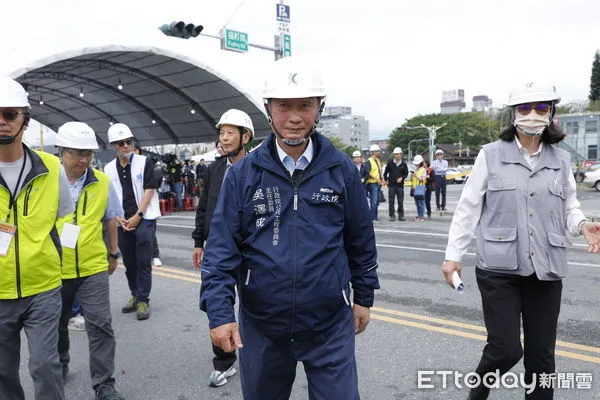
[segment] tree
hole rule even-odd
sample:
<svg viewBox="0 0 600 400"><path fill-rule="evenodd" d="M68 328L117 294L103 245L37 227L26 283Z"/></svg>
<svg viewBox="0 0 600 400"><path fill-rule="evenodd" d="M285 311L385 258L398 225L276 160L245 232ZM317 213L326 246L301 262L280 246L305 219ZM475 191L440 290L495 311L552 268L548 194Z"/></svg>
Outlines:
<svg viewBox="0 0 600 400"><path fill-rule="evenodd" d="M351 157L353 151L357 150L358 148L353 146L345 145L347 144L342 141L342 139L336 136L330 136L332 137L327 137L327 138L333 145L336 149L340 150L346 154L350 157Z"/></svg>
<svg viewBox="0 0 600 400"><path fill-rule="evenodd" d="M565 114L580 113L586 111L588 106L586 102L570 102L572 103L561 104L556 107L556 114Z"/></svg>
<svg viewBox="0 0 600 400"><path fill-rule="evenodd" d="M436 143L455 143L462 142L463 148L468 147L477 151L481 145L491 142L497 139L500 132L501 121L507 126L506 114L501 113L494 117L488 117L482 112L470 112L468 113L419 115L407 120L403 127L396 128L390 136L388 148L401 147L407 155L408 145L411 140L428 138L428 132L424 129L409 129L413 127L420 127L421 123L426 126L447 124L437 134ZM427 139L411 143L411 151L415 154L426 151L428 144Z"/></svg>
<svg viewBox="0 0 600 400"><path fill-rule="evenodd" d="M589 97L590 103L600 100L600 50L595 52L594 60L592 66L591 80L590 87L590 92Z"/></svg>

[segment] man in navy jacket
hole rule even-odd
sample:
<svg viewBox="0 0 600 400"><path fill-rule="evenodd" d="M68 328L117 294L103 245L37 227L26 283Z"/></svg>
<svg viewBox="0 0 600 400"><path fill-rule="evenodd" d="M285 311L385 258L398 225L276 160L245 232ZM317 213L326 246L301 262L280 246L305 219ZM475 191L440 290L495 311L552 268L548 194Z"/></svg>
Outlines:
<svg viewBox="0 0 600 400"><path fill-rule="evenodd" d="M226 351L239 350L242 389L245 400L289 399L298 360L305 364L310 399L359 399L354 336L366 330L374 297L374 289L379 289L374 231L358 170L346 156L314 130L324 105L325 92L320 76L289 58L278 60L267 80L264 92L265 106L274 133L256 150L231 167L226 175L213 218L203 261L200 308L208 313L212 342ZM234 312L236 284L240 298L239 331Z"/></svg>

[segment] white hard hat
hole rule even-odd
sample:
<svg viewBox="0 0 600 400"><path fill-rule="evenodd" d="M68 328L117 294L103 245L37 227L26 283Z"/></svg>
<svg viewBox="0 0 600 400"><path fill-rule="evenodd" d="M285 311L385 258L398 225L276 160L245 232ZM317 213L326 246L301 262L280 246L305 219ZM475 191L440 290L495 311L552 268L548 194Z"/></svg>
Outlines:
<svg viewBox="0 0 600 400"><path fill-rule="evenodd" d="M22 85L15 80L6 76L0 76L0 107L30 107L29 102L28 104L27 94Z"/></svg>
<svg viewBox="0 0 600 400"><path fill-rule="evenodd" d="M263 94L263 99L280 98L278 99L299 98L308 98L312 97L325 98L326 94L322 77L313 68L303 64L291 57L284 57L276 62L266 79Z"/></svg>
<svg viewBox="0 0 600 400"><path fill-rule="evenodd" d="M96 150L99 148L97 142L94 130L90 126L85 123L79 122L67 122L58 129L55 145L59 147L90 150Z"/></svg>
<svg viewBox="0 0 600 400"><path fill-rule="evenodd" d="M255 134L252 121L248 114L240 110L236 109L230 109L223 114L218 123L214 126L219 129L223 125L232 125L245 128L249 130L251 135Z"/></svg>
<svg viewBox="0 0 600 400"><path fill-rule="evenodd" d="M370 152L374 152L381 151L380 147L376 144L372 144L370 147Z"/></svg>
<svg viewBox="0 0 600 400"><path fill-rule="evenodd" d="M438 148L435 152L436 156L438 154L442 154L444 153L443 150L439 149Z"/></svg>
<svg viewBox="0 0 600 400"><path fill-rule="evenodd" d="M422 156L421 155L417 155L414 157L413 164L418 165L424 162L424 160Z"/></svg>
<svg viewBox="0 0 600 400"><path fill-rule="evenodd" d="M122 140L134 137L129 127L122 123L116 123L111 126L108 130L108 139L109 143L113 143Z"/></svg>
<svg viewBox="0 0 600 400"><path fill-rule="evenodd" d="M359 150L355 150L352 154L352 157L361 157L362 155L360 151Z"/></svg>
<svg viewBox="0 0 600 400"><path fill-rule="evenodd" d="M525 85L511 90L507 104L509 106L514 106L520 104L535 102L550 101L557 103L559 103L561 99L554 85L531 82L527 82Z"/></svg>
<svg viewBox="0 0 600 400"><path fill-rule="evenodd" d="M394 147L393 154L401 154L403 153L401 148L400 147L396 147L395 149Z"/></svg>

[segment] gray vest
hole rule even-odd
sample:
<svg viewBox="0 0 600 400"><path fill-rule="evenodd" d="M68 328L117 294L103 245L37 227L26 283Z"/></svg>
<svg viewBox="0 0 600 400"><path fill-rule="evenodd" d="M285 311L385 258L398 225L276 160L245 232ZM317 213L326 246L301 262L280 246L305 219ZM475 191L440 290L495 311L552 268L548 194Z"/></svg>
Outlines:
<svg viewBox="0 0 600 400"><path fill-rule="evenodd" d="M567 152L553 145L543 144L542 156L533 170L519 151L516 142L499 141L482 146L486 157L488 172L488 179L482 212L477 229L477 267L497 272L527 276L535 272L540 280L557 280L565 277L567 273L566 247L569 243L566 236L566 196L570 171L570 156Z"/></svg>

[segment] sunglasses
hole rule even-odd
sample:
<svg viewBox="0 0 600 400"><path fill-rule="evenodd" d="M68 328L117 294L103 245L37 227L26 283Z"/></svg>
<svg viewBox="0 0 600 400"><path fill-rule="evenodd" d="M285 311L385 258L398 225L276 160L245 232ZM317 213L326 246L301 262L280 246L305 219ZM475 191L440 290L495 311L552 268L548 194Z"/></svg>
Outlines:
<svg viewBox="0 0 600 400"><path fill-rule="evenodd" d="M80 158L92 159L94 155L94 152L89 150L69 149L65 148L65 152L66 152L73 156L73 157Z"/></svg>
<svg viewBox="0 0 600 400"><path fill-rule="evenodd" d="M0 113L5 121L10 122L15 121L18 117L19 114L25 114L25 112L24 111L12 110L5 110L0 112Z"/></svg>
<svg viewBox="0 0 600 400"><path fill-rule="evenodd" d="M126 140L117 141L119 142L114 142L115 145L119 147L124 147L126 145L130 146L133 142L133 140L131 139L124 139Z"/></svg>
<svg viewBox="0 0 600 400"><path fill-rule="evenodd" d="M539 103L534 106L531 104L521 104L516 106L516 111L523 115L527 115L533 110L535 110L537 114L541 115L545 115L546 114L550 111L551 107L551 105L547 103Z"/></svg>

